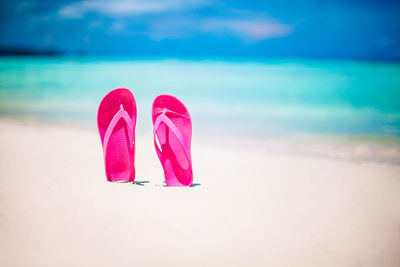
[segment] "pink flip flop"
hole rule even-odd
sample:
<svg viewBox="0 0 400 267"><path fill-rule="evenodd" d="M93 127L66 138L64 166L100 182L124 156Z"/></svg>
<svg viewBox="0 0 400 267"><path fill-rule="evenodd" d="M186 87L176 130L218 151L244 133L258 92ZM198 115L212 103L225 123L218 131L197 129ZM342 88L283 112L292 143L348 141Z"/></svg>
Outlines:
<svg viewBox="0 0 400 267"><path fill-rule="evenodd" d="M135 152L135 129L137 113L136 108L136 103L133 95L131 91L125 88L119 88L111 91L102 99L98 111L97 120L98 128L103 148L104 155L106 176L108 181L119 182L133 182L135 178L135 168L134 164Z"/></svg>
<svg viewBox="0 0 400 267"><path fill-rule="evenodd" d="M182 102L173 96L167 95L160 95L154 100L152 108L152 119L154 128L153 132L156 151L160 161L164 169L165 181L167 186L191 186L193 182L192 164L190 152L191 148L192 122L188 111Z"/></svg>

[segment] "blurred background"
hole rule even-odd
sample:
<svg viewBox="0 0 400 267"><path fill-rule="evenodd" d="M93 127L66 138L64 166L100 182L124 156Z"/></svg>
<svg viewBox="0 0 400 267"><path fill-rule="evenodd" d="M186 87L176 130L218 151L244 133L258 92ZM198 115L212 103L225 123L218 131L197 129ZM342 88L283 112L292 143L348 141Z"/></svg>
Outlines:
<svg viewBox="0 0 400 267"><path fill-rule="evenodd" d="M183 100L191 112L194 122L194 134L241 137L265 141L267 149L292 150L314 154L396 164L400 164L400 3L396 1L356 1L332 0L274 1L162 0L122 0L110 1L98 0L18 1L2 0L0 6L0 117L35 122L65 123L82 127L95 128L97 107L102 97L110 90L117 87L126 87L132 90L138 103L138 132L151 131L150 111L152 100L160 93L172 94Z"/></svg>

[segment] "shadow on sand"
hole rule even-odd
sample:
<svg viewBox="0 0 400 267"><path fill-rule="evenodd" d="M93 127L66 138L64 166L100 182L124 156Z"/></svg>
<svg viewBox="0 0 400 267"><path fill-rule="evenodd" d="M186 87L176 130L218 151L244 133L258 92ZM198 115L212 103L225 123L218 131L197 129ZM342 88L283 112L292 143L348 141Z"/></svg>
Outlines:
<svg viewBox="0 0 400 267"><path fill-rule="evenodd" d="M165 187L169 187L167 186L165 181L164 180L162 185L157 185L155 186ZM202 185L198 183L193 183L191 187L194 187Z"/></svg>
<svg viewBox="0 0 400 267"><path fill-rule="evenodd" d="M149 181L136 181L131 184L142 186L143 186L151 182Z"/></svg>
<svg viewBox="0 0 400 267"><path fill-rule="evenodd" d="M124 181L122 182L118 182L110 181L108 182L117 183L130 183L134 185L145 186L145 185L150 183L150 181L145 180L143 181L139 181L129 182ZM193 183L191 187L196 187L202 185L198 183ZM165 184L165 180L162 185L157 185L155 186L167 187L166 182Z"/></svg>

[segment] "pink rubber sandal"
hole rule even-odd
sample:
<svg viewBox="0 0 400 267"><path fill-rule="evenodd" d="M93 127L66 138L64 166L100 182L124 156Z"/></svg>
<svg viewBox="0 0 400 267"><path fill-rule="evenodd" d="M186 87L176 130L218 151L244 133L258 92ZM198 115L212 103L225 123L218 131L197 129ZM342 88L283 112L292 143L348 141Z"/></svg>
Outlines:
<svg viewBox="0 0 400 267"><path fill-rule="evenodd" d="M135 178L135 168L134 164L135 152L135 129L137 113L136 108L136 103L133 95L130 90L123 88L119 88L111 91L102 99L98 111L97 120L98 128L103 148L104 155L106 176L108 181L119 182L133 182Z"/></svg>
<svg viewBox="0 0 400 267"><path fill-rule="evenodd" d="M164 169L165 181L167 186L191 186L193 182L192 164L190 152L191 148L192 122L188 111L182 102L173 96L167 95L160 95L154 100L152 108L153 131L155 148L159 159Z"/></svg>

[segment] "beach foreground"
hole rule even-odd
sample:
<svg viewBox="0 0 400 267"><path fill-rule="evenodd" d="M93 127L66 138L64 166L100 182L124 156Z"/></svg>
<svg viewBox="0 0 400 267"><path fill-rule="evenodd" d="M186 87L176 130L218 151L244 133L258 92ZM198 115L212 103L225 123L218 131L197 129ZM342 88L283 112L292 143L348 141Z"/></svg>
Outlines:
<svg viewBox="0 0 400 267"><path fill-rule="evenodd" d="M163 186L163 172L155 152L151 134L137 136L136 168L138 184L109 183L105 179L101 147L97 132L60 126L24 125L8 121L0 121L0 266L263 266L400 266L400 168L396 166L378 166L328 159L271 154L244 146L210 143L198 136L193 137L194 186L190 188L170 188Z"/></svg>

